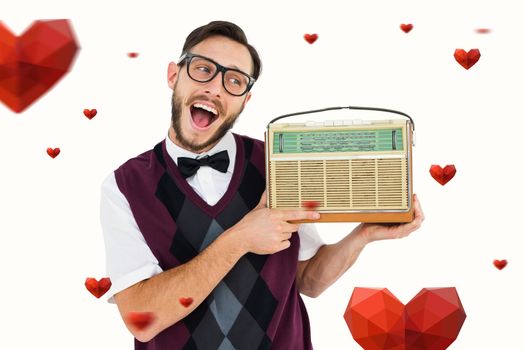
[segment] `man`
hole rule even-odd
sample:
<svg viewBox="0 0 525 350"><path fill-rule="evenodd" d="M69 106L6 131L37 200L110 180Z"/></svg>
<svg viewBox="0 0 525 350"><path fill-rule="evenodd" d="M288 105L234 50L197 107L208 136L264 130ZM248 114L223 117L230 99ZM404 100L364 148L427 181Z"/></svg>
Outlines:
<svg viewBox="0 0 525 350"><path fill-rule="evenodd" d="M247 41L243 31L233 23L217 21L196 29L186 39L180 59L168 65L168 85L172 90L172 124L166 138L152 149L125 163L107 178L102 186L101 219L106 245L108 274L113 282L109 302L115 302L127 326L136 339L134 349L312 349L308 316L299 292L315 298L339 278L353 263L365 245L375 240L405 236L419 227L424 217L415 196L415 220L409 224L390 226L362 224L337 244L324 245L313 224L294 224L289 221L304 219L316 220L319 216L315 211L289 211L268 209L265 202L264 151L263 142L231 133L231 128L251 96L250 89L260 73L261 65L257 52ZM156 317L149 327L142 329L131 322L128 316L132 312L152 312Z"/></svg>

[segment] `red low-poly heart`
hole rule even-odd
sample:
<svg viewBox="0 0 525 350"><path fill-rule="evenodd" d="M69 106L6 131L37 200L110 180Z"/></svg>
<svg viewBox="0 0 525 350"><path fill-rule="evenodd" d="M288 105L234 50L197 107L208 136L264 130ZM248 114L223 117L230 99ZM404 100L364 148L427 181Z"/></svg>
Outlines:
<svg viewBox="0 0 525 350"><path fill-rule="evenodd" d="M304 34L304 38L308 43L312 44L318 39L318 35L316 34Z"/></svg>
<svg viewBox="0 0 525 350"><path fill-rule="evenodd" d="M180 297L179 300L180 304L187 308L188 307L192 304L193 300L194 299L190 297L184 298L186 297Z"/></svg>
<svg viewBox="0 0 525 350"><path fill-rule="evenodd" d="M136 52L129 52L127 55L129 56L127 57L134 58L138 57L139 54Z"/></svg>
<svg viewBox="0 0 525 350"><path fill-rule="evenodd" d="M47 148L47 153L50 157L54 158L59 155L60 151L60 148L56 147L58 148Z"/></svg>
<svg viewBox="0 0 525 350"><path fill-rule="evenodd" d="M154 313L150 312L129 312L126 316L126 322L131 325L135 328L139 330L143 330L147 328L152 324L155 319L155 317Z"/></svg>
<svg viewBox="0 0 525 350"><path fill-rule="evenodd" d="M413 25L411 24L401 24L400 26L401 30L405 32L406 33L410 32L413 28Z"/></svg>
<svg viewBox="0 0 525 350"><path fill-rule="evenodd" d="M464 51L466 50L460 49L456 49L454 53L454 56L457 62L466 69L468 70L469 69L479 60L481 56L479 50L480 49L471 49L468 53Z"/></svg>
<svg viewBox="0 0 525 350"><path fill-rule="evenodd" d="M97 109L84 109L83 113L87 118L91 120L91 119L97 115Z"/></svg>
<svg viewBox="0 0 525 350"><path fill-rule="evenodd" d="M501 270L506 267L508 262L504 259L505 260L494 260L493 262L494 266L500 270Z"/></svg>
<svg viewBox="0 0 525 350"><path fill-rule="evenodd" d="M456 169L454 165L448 165L443 168L441 166L437 165L432 165L430 168L430 173L433 178L439 183L442 185L444 185L448 182L454 177L456 173Z"/></svg>
<svg viewBox="0 0 525 350"><path fill-rule="evenodd" d="M86 278L85 285L88 291L92 294L97 298L99 298L105 294L110 288L112 284L110 280L110 278L106 277L97 281L95 278Z"/></svg>
<svg viewBox="0 0 525 350"><path fill-rule="evenodd" d="M387 289L355 288L344 315L345 320L356 342L366 350L444 350L457 338L466 317L462 304L455 288L424 288L405 306Z"/></svg>
<svg viewBox="0 0 525 350"><path fill-rule="evenodd" d="M320 204L319 202L314 200L309 200L311 201L304 201L303 204L303 208L305 208L307 210L314 210L318 208Z"/></svg>
<svg viewBox="0 0 525 350"><path fill-rule="evenodd" d="M69 70L76 55L78 47L68 20L37 20L18 38L0 21L0 100L14 112L19 113L26 109L36 100L52 88Z"/></svg>

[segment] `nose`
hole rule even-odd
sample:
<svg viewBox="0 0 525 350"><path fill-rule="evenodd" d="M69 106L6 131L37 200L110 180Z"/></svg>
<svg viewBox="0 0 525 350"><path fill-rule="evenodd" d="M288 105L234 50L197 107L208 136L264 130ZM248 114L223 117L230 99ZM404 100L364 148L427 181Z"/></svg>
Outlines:
<svg viewBox="0 0 525 350"><path fill-rule="evenodd" d="M205 90L205 92L209 93L218 97L220 96L223 91L223 83L222 85L223 74L222 72L218 72L218 73L213 79L206 83Z"/></svg>

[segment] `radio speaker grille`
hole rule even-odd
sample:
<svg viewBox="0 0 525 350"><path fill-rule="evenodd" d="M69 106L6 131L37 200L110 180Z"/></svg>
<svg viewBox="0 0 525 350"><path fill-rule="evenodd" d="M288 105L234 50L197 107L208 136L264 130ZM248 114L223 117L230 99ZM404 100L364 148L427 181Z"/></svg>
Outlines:
<svg viewBox="0 0 525 350"><path fill-rule="evenodd" d="M343 210L404 209L408 208L408 193L407 162L405 158L378 158L374 159L316 160L270 161L270 184L275 190L271 191L270 208L301 208L303 201L315 201L319 203L319 210Z"/></svg>

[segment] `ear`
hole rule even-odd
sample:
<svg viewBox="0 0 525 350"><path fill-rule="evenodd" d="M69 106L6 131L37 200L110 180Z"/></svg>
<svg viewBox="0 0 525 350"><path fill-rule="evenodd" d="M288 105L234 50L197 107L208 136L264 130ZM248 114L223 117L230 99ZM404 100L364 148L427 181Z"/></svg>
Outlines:
<svg viewBox="0 0 525 350"><path fill-rule="evenodd" d="M252 91L248 92L243 103L242 109L243 107L243 110L245 106L250 99L251 97L251 92Z"/></svg>
<svg viewBox="0 0 525 350"><path fill-rule="evenodd" d="M179 70L179 66L173 62L170 62L168 66L167 74L168 86L173 90L176 82Z"/></svg>

